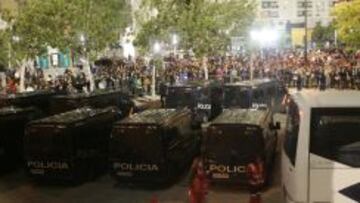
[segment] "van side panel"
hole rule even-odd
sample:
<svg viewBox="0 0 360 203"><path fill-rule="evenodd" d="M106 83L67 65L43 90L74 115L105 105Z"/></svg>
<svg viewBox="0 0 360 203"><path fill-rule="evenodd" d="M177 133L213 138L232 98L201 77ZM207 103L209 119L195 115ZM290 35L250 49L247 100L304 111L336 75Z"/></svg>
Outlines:
<svg viewBox="0 0 360 203"><path fill-rule="evenodd" d="M290 200L297 202L308 202L308 175L309 143L310 121L310 112L299 108L299 115L300 119L298 136L297 140L295 161L294 165L290 160L289 157L283 150L282 157L282 177L283 189ZM290 125L287 120L286 129Z"/></svg>

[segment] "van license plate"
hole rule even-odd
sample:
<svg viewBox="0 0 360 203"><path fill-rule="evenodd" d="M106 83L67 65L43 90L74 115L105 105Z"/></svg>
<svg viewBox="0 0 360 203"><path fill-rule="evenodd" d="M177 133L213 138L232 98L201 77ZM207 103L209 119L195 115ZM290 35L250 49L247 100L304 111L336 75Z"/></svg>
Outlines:
<svg viewBox="0 0 360 203"><path fill-rule="evenodd" d="M125 177L132 177L133 175L133 173L131 172L118 172L116 173L118 176Z"/></svg>
<svg viewBox="0 0 360 203"><path fill-rule="evenodd" d="M213 173L212 176L212 178L217 179L229 179L229 174L225 173Z"/></svg>

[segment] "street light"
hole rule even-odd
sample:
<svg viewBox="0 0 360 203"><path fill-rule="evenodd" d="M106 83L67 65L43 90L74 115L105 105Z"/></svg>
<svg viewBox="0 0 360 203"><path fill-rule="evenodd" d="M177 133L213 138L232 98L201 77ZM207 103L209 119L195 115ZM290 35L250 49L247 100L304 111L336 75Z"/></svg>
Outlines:
<svg viewBox="0 0 360 203"><path fill-rule="evenodd" d="M250 33L250 37L252 41L255 41L260 44L260 49L262 55L263 50L262 49L266 47L270 47L275 45L278 41L280 36L277 30L273 29L263 28L265 29L257 30L252 30ZM250 66L250 79L253 80L254 62L253 64L254 53L252 53L251 56L250 61L251 59Z"/></svg>
<svg viewBox="0 0 360 203"><path fill-rule="evenodd" d="M82 34L80 36L80 42L83 44L85 44L86 40L85 36L86 35Z"/></svg>
<svg viewBox="0 0 360 203"><path fill-rule="evenodd" d="M17 43L20 41L20 37L18 36L12 36L12 40Z"/></svg>
<svg viewBox="0 0 360 203"><path fill-rule="evenodd" d="M153 46L153 50L154 54L159 54L161 50L161 46L159 42L155 42Z"/></svg>
<svg viewBox="0 0 360 203"><path fill-rule="evenodd" d="M279 34L277 30L271 29L263 29L261 30L253 30L250 32L250 36L252 40L258 42L262 47L263 49L263 46L270 46L275 44L279 39Z"/></svg>
<svg viewBox="0 0 360 203"><path fill-rule="evenodd" d="M178 36L175 34L173 34L172 39L172 43L173 45L177 45L178 43Z"/></svg>

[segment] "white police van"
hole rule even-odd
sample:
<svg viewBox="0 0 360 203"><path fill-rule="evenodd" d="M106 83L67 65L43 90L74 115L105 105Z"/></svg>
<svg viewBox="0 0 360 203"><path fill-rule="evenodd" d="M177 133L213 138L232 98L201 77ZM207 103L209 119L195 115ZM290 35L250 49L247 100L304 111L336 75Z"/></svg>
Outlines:
<svg viewBox="0 0 360 203"><path fill-rule="evenodd" d="M327 91L305 90L300 92L290 93L290 96L286 100L287 111L286 134L283 145L282 160L282 180L283 190L286 202L293 202L322 203L333 202L337 203L360 202L360 91L347 91L331 90Z"/></svg>

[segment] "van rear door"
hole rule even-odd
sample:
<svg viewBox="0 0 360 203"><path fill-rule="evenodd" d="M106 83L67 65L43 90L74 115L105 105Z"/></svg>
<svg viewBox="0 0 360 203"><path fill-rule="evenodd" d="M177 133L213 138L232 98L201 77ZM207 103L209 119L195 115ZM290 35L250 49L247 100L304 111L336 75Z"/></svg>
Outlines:
<svg viewBox="0 0 360 203"><path fill-rule="evenodd" d="M220 181L223 180L246 184L246 167L249 162L253 160L256 155L262 157L264 154L264 142L261 129L257 126L252 125L230 124L214 124L209 127L205 141L205 156L206 168L210 173L210 178Z"/></svg>
<svg viewBox="0 0 360 203"><path fill-rule="evenodd" d="M122 124L115 127L113 130L110 143L110 160L112 165L111 168L114 175L118 178L137 180L145 180L151 178L158 178L161 173L166 173L164 166L163 168L164 162L163 141L161 135L162 131L160 127L156 125L128 124Z"/></svg>

